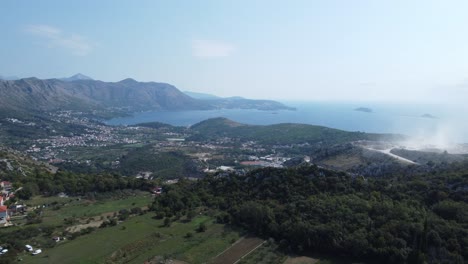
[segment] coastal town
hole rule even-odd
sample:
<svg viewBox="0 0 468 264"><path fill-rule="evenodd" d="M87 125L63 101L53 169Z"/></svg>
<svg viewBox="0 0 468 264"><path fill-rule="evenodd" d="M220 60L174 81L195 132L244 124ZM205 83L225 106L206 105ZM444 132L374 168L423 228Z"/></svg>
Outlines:
<svg viewBox="0 0 468 264"><path fill-rule="evenodd" d="M25 152L31 155L34 159L58 166L67 163L89 166L96 161L87 154L99 149L101 151L108 149L116 150L104 160L114 168L119 167L121 163L120 157L125 154L125 149L136 149L144 145L152 145L158 153L163 152L177 151L187 153L189 158L195 162L200 172L232 171L236 170L240 172L245 169L257 167L274 167L279 168L283 167L283 163L289 160L292 156L285 154L291 145L278 145L271 147L266 147L254 141L240 142L231 138L227 137L206 141L197 141L189 140L193 132L186 128L180 127L163 126L159 128L153 128L145 126L110 126L84 116L82 112L62 111L50 114L56 123L65 123L69 126L77 126L81 127L81 132L59 133L53 129L52 134L45 138L31 139ZM22 124L27 123L18 119L9 118L5 121ZM35 123L29 123L27 124L35 127ZM138 174L128 176L138 176Z"/></svg>

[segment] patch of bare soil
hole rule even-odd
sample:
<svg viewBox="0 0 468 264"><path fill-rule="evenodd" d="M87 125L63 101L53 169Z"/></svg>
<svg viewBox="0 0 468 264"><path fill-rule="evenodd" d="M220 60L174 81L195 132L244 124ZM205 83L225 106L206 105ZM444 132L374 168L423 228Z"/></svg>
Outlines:
<svg viewBox="0 0 468 264"><path fill-rule="evenodd" d="M286 264L315 264L319 262L319 261L320 260L309 257L303 256L300 256L296 257L288 257L288 259L283 263Z"/></svg>

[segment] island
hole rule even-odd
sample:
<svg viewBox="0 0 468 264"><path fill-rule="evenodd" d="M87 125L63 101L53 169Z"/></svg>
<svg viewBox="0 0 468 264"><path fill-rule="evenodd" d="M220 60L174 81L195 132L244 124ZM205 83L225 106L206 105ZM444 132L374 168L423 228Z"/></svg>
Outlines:
<svg viewBox="0 0 468 264"><path fill-rule="evenodd" d="M373 110L370 108L364 107L361 107L353 109L356 111L368 113L373 113Z"/></svg>
<svg viewBox="0 0 468 264"><path fill-rule="evenodd" d="M438 118L430 114L427 113L420 116L423 118L436 119Z"/></svg>

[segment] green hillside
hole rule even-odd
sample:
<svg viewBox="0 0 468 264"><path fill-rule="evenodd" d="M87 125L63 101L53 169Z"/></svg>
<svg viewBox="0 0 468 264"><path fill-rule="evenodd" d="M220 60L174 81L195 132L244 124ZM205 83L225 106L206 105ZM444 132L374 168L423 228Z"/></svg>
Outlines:
<svg viewBox="0 0 468 264"><path fill-rule="evenodd" d="M189 140L200 141L218 139L224 137L236 138L245 141L257 141L264 144L296 144L307 143L311 144L320 143L327 145L344 143L359 140L370 140L388 137L390 136L365 133L361 132L351 132L319 126L303 124L296 124L288 123L262 126L260 125L249 125L241 124L225 118L212 118L193 125L190 129L195 133Z"/></svg>

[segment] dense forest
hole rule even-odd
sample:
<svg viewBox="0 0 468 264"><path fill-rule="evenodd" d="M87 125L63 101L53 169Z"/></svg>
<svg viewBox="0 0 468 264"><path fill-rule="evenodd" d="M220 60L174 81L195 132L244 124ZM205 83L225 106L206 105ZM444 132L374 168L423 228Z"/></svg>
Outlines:
<svg viewBox="0 0 468 264"><path fill-rule="evenodd" d="M284 250L299 253L320 253L338 255L366 262L397 263L463 263L468 257L468 163L457 163L448 171L407 176L403 174L396 176L369 178L331 171L312 166L284 169L265 168L252 171L244 176L232 174L228 176L209 176L196 182L182 181L175 185L166 186L164 194L156 198L152 206L158 217L170 217L181 212L189 212L198 206L206 206L220 210L217 221L242 227L261 237L274 238Z"/></svg>
<svg viewBox="0 0 468 264"><path fill-rule="evenodd" d="M36 195L45 195L47 196L56 195L62 192L72 195L85 195L96 192L111 192L119 190L134 189L148 190L153 186L150 182L143 179L139 179L132 177L122 177L122 175L105 173L97 174L78 174L64 171L60 171L55 174L38 171L28 177L12 178L5 177L4 179L12 181L15 187L20 186L23 188L16 192L16 198L8 200L8 203L13 203L18 199L27 200Z"/></svg>

